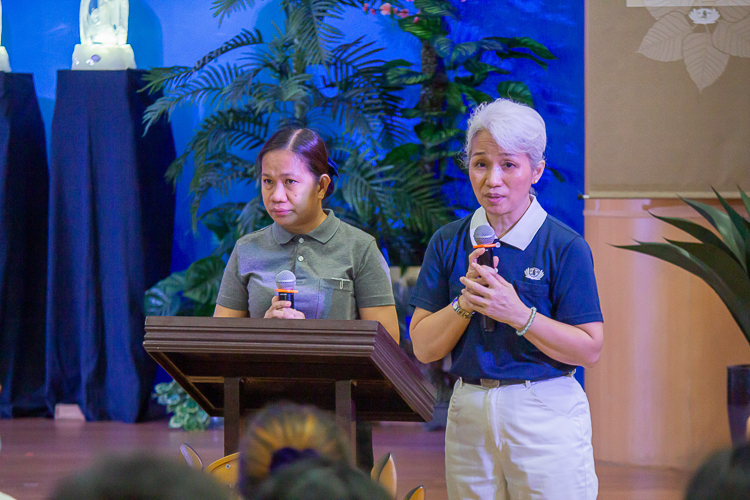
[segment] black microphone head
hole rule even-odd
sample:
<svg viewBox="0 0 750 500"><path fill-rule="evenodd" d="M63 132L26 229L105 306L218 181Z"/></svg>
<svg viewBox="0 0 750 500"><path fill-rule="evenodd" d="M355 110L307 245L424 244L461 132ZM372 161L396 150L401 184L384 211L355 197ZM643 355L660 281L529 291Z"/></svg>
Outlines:
<svg viewBox="0 0 750 500"><path fill-rule="evenodd" d="M277 274L276 279L276 283L277 289L284 290L294 290L296 285L296 276L292 272L287 270L284 270Z"/></svg>
<svg viewBox="0 0 750 500"><path fill-rule="evenodd" d="M495 243L496 235L494 229L490 225L486 224L487 225L481 225L476 228L474 232L474 238L477 245L487 245Z"/></svg>

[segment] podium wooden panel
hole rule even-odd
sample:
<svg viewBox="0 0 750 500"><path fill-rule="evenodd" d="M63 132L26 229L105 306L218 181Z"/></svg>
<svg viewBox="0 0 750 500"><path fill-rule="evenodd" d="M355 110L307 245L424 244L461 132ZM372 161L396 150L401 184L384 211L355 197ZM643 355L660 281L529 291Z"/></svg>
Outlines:
<svg viewBox="0 0 750 500"><path fill-rule="evenodd" d="M144 348L201 406L209 415L225 417L225 454L235 453L238 447L242 414L279 400L310 404L335 412L337 420L350 434L352 445L354 440L354 421L431 421L436 390L378 322L354 320L296 320L188 317L146 317Z"/></svg>

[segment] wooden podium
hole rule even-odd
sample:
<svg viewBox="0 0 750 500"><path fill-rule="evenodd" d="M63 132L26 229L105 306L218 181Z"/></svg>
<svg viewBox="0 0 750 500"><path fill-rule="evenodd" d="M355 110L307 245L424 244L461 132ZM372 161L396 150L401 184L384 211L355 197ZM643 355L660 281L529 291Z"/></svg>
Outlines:
<svg viewBox="0 0 750 500"><path fill-rule="evenodd" d="M151 316L146 318L144 348L198 403L210 416L224 416L224 449L226 456L238 450L242 414L278 400L314 405L335 412L337 422L348 434L354 445L355 421L431 421L436 394L434 388L378 322L355 320L298 320Z"/></svg>

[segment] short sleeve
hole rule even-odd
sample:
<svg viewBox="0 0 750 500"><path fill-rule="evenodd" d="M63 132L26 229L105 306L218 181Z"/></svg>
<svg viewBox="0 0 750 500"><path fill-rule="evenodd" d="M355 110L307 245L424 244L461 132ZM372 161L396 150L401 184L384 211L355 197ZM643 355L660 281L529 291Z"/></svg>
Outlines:
<svg viewBox="0 0 750 500"><path fill-rule="evenodd" d="M243 311L248 310L248 297L247 284L242 281L239 271L237 246L235 245L229 259L223 275L217 299L217 304L230 309Z"/></svg>
<svg viewBox="0 0 750 500"><path fill-rule="evenodd" d="M567 324L575 325L603 321L594 271L592 254L588 245L582 237L577 236L565 250L561 256L558 273L554 285L552 297L554 310L554 319Z"/></svg>
<svg viewBox="0 0 750 500"><path fill-rule="evenodd" d="M375 241L371 239L363 255L354 279L355 296L357 307L362 308L385 306L395 304L390 278L390 272L387 264Z"/></svg>
<svg viewBox="0 0 750 500"><path fill-rule="evenodd" d="M421 308L430 312L436 312L449 304L452 299L449 295L449 272L445 267L446 256L440 254L445 251L442 238L437 232L431 239L428 245L419 274L410 302L412 306Z"/></svg>

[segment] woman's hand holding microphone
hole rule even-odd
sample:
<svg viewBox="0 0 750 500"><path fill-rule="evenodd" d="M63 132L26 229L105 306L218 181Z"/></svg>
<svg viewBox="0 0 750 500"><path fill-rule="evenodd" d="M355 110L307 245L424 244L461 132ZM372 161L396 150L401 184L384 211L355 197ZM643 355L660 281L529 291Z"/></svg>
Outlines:
<svg viewBox="0 0 750 500"><path fill-rule="evenodd" d="M477 259L486 249L478 248L469 255L469 268L466 275L459 279L464 286L459 306L467 310L488 316L500 322L508 324L514 328L518 329L522 328L529 318L530 310L519 298L513 286L497 273L496 269L478 264ZM495 255L493 264L496 268L500 260Z"/></svg>

